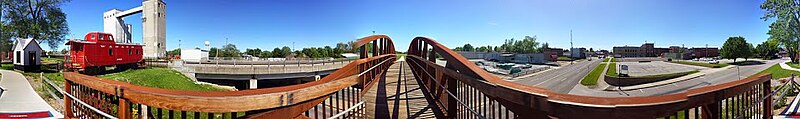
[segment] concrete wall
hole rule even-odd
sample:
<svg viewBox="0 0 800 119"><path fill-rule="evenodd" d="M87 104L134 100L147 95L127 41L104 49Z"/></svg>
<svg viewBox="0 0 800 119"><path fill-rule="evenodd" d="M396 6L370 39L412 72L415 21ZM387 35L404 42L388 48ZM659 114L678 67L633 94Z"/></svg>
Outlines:
<svg viewBox="0 0 800 119"><path fill-rule="evenodd" d="M159 0L146 0L142 2L143 6L142 18L143 24L143 44L145 45L143 48L144 58L158 58L165 57L166 53L166 18L166 5L163 1Z"/></svg>

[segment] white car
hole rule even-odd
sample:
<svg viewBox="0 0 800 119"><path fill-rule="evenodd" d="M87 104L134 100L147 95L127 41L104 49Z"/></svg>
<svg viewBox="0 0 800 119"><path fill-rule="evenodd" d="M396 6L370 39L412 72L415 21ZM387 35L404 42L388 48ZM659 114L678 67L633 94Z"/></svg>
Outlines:
<svg viewBox="0 0 800 119"><path fill-rule="evenodd" d="M717 60L709 60L708 63L711 64L717 64L720 62Z"/></svg>

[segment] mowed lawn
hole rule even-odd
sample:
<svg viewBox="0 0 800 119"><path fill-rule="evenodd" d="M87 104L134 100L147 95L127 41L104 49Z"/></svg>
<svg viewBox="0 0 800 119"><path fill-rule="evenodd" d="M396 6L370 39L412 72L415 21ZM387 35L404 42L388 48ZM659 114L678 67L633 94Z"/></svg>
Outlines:
<svg viewBox="0 0 800 119"><path fill-rule="evenodd" d="M751 76L749 77L751 77L764 73L771 73L772 75L772 79L775 79L789 77L793 74L798 75L800 75L800 72L795 71L791 70L788 70L781 68L780 64L776 64L758 73Z"/></svg>
<svg viewBox="0 0 800 119"><path fill-rule="evenodd" d="M704 67L715 68L719 68L729 66L730 64L719 63L717 64L712 64L703 62L699 62L683 61L669 61L673 63L674 63L690 65L700 66Z"/></svg>
<svg viewBox="0 0 800 119"><path fill-rule="evenodd" d="M110 74L103 75L97 76L106 79L111 79L130 83L135 85L151 87L167 89L184 90L216 91L228 91L225 89L209 85L201 84L197 84L189 78L179 72L166 68L162 68L150 67L152 68L139 69L127 70L122 72Z"/></svg>
<svg viewBox="0 0 800 119"><path fill-rule="evenodd" d="M590 86L597 85L598 78L600 77L603 71L606 67L607 64L603 63L600 63L599 65L594 68L591 72L580 81L581 84L585 86Z"/></svg>

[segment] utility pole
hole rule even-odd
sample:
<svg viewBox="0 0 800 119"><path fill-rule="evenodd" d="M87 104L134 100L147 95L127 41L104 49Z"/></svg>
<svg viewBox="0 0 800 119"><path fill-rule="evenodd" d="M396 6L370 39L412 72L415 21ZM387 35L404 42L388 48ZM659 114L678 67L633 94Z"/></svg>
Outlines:
<svg viewBox="0 0 800 119"><path fill-rule="evenodd" d="M575 62L574 61L573 57L575 56L571 56L574 54L571 52L575 52L574 50L573 43L572 30L570 30L570 59L573 59L573 60L570 61L571 64Z"/></svg>
<svg viewBox="0 0 800 119"><path fill-rule="evenodd" d="M708 57L709 56L708 52L709 48L707 43L706 45L706 49L703 50L705 50L704 57Z"/></svg>

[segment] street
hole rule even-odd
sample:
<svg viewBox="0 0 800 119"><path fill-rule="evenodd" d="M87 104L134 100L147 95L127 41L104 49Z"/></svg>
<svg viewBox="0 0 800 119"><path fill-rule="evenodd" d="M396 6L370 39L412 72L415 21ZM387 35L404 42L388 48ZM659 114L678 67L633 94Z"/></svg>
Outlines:
<svg viewBox="0 0 800 119"><path fill-rule="evenodd" d="M755 74L776 64L787 60L784 59L778 59L772 60L764 61L764 64L740 66L734 66L728 68L721 71L710 73L703 76L688 80L660 86L655 87L636 90L628 91L601 91L587 88L583 86L577 86L568 93L573 94L591 96L612 97L635 96L645 96L662 95L681 92L690 89L711 85L719 84L741 79L743 79L751 75Z"/></svg>
<svg viewBox="0 0 800 119"><path fill-rule="evenodd" d="M534 76L518 79L512 80L515 82L531 86L536 86L544 88L549 89L554 92L565 93L569 93L575 86L579 84L580 80L585 76L599 64L603 60L595 59L591 61L576 62L573 64L561 67L561 68L549 70L535 75Z"/></svg>

